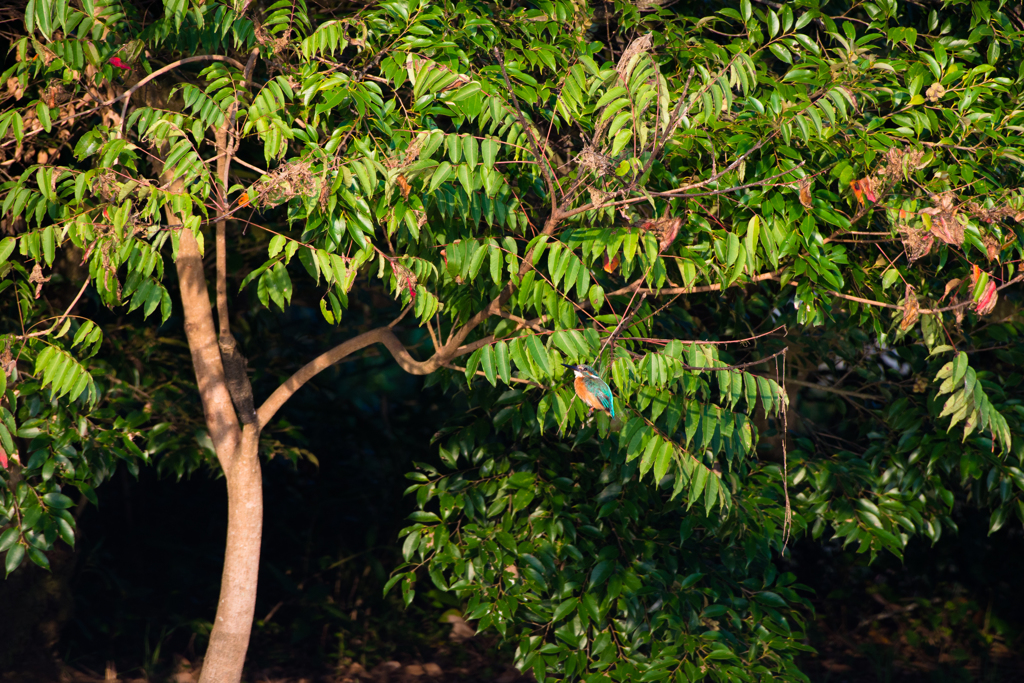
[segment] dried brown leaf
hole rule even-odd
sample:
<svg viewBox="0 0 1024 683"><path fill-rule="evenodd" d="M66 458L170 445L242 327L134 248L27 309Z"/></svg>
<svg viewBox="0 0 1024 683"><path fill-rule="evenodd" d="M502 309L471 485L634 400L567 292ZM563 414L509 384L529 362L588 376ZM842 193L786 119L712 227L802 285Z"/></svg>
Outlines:
<svg viewBox="0 0 1024 683"><path fill-rule="evenodd" d="M632 41L623 52L616 67L621 82L627 83L634 67L640 56L650 50L653 44L653 34L649 33Z"/></svg>
<svg viewBox="0 0 1024 683"><path fill-rule="evenodd" d="M911 263L927 255L930 251L934 243L934 238L932 234L925 230L921 230L907 227L899 231L907 254L908 262Z"/></svg>
<svg viewBox="0 0 1024 683"><path fill-rule="evenodd" d="M925 93L927 99L931 102L937 102L945 94L946 90L940 82L933 82L928 88Z"/></svg>
<svg viewBox="0 0 1024 683"><path fill-rule="evenodd" d="M933 217L931 229L932 233L941 240L947 244L959 247L964 243L964 226L956 217L954 213L942 211Z"/></svg>
<svg viewBox="0 0 1024 683"><path fill-rule="evenodd" d="M991 234L982 235L982 242L986 248L987 256L990 261L994 260L998 260L999 254L1001 250L1001 243Z"/></svg>
<svg viewBox="0 0 1024 683"><path fill-rule="evenodd" d="M659 248L660 252L664 252L672 243L675 239L678 233L682 223L682 219L677 217L675 218L664 218L647 221L640 225L641 229L649 231L655 235L659 242Z"/></svg>
<svg viewBox="0 0 1024 683"><path fill-rule="evenodd" d="M949 295L951 291L955 291L957 287L959 287L961 283L961 279L957 278L951 280L946 283L945 288L944 295L940 301L945 299Z"/></svg>
<svg viewBox="0 0 1024 683"><path fill-rule="evenodd" d="M36 263L31 272L29 278L30 283L36 284L35 299L39 299L44 284L50 280L50 277L44 277L42 273L42 268L40 264Z"/></svg>
<svg viewBox="0 0 1024 683"><path fill-rule="evenodd" d="M800 181L799 188L799 199L801 204L806 208L812 208L812 202L811 187L812 183L810 178L804 178Z"/></svg>
<svg viewBox="0 0 1024 683"><path fill-rule="evenodd" d="M407 199L411 191L411 186L408 182L404 175L399 174L396 178L396 181L400 188L403 199Z"/></svg>
<svg viewBox="0 0 1024 683"><path fill-rule="evenodd" d="M909 285L906 285L904 303L902 309L903 317L900 323L900 329L904 331L911 329L917 322L919 318L919 310L920 306L913 287Z"/></svg>

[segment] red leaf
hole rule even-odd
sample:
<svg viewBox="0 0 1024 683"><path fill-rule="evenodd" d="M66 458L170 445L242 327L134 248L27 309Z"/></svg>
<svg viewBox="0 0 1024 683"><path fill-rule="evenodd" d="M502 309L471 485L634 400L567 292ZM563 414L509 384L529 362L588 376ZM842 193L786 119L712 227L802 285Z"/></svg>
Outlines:
<svg viewBox="0 0 1024 683"><path fill-rule="evenodd" d="M0 448L0 465L3 469L7 469L8 465L8 457L6 452L1 445Z"/></svg>
<svg viewBox="0 0 1024 683"><path fill-rule="evenodd" d="M125 70L130 71L131 67L120 59L120 58L115 56L108 60L109 63L117 68Z"/></svg>
<svg viewBox="0 0 1024 683"><path fill-rule="evenodd" d="M986 315L992 312L998 299L997 287L995 281L990 280L986 288L976 306L976 312L980 315Z"/></svg>

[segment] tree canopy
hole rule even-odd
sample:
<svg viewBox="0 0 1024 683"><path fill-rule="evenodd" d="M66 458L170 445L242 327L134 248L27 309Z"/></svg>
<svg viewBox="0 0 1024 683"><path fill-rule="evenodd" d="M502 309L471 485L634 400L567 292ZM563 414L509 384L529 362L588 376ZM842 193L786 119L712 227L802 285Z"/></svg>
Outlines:
<svg viewBox="0 0 1024 683"><path fill-rule="evenodd" d="M805 681L793 660L802 649L808 593L776 564L791 537L833 538L873 557L957 530L949 512L957 502L990 511L992 531L1023 517L1019 287L1024 55L1018 10L986 1L932 3L633 3L392 1L366 5L166 0L161 8L100 0L29 0L3 81L0 282L2 316L0 545L9 574L27 558L44 567L54 542L74 543L73 489L88 497L120 462L182 474L215 456L229 484L229 527L224 583L204 679L238 679L251 623L261 528L259 451L289 450L263 433L285 401L318 371L379 343L403 369L460 396L467 410L436 434L439 460L408 474L417 507L402 537L405 564L387 585L410 599L422 582L459 596L467 617L517 643L517 666L543 680ZM374 292L379 322L311 360L265 396L254 394L231 324L244 326L254 306L287 311L299 281L317 294L324 327L345 331L354 292ZM616 416L591 412L574 394L568 363L593 365L615 393ZM162 334L183 325L203 412L190 411L191 374L161 362ZM128 328L74 313L83 295L130 318ZM116 349L128 340L153 355L134 369Z"/></svg>

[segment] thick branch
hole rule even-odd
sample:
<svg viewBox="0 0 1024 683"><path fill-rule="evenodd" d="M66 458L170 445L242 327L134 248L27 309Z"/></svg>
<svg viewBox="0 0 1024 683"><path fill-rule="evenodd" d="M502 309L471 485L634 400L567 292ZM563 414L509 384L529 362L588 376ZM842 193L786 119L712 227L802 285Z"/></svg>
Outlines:
<svg viewBox="0 0 1024 683"><path fill-rule="evenodd" d="M276 389L257 411L258 425L262 429L286 401L301 387L322 371L353 353L377 343L383 343L404 371L416 375L426 375L436 370L449 360L439 352L426 361L418 361L414 359L394 333L391 327L381 327L359 335L322 354L304 366Z"/></svg>
<svg viewBox="0 0 1024 683"><path fill-rule="evenodd" d="M207 426L221 465L226 471L230 468L241 440L241 433L229 393L217 338L202 260L196 239L188 228L179 230L179 241L176 265L185 320L184 327L191 354ZM169 224L183 223L167 203L165 209ZM171 192L180 193L184 190L182 181L178 179L171 184ZM164 179L169 182L171 170L164 171Z"/></svg>

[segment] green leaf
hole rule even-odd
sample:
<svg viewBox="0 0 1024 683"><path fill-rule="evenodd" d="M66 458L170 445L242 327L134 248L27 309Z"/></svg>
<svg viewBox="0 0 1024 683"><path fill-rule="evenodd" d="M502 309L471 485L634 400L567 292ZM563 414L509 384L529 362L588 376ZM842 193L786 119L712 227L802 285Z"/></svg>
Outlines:
<svg viewBox="0 0 1024 683"><path fill-rule="evenodd" d="M452 166L446 161L442 161L434 170L429 184L428 193L432 194L451 176Z"/></svg>
<svg viewBox="0 0 1024 683"><path fill-rule="evenodd" d="M463 138L463 157L469 169L473 169L477 166L479 149L477 139L472 136L467 136ZM491 165L493 168L493 163Z"/></svg>
<svg viewBox="0 0 1024 683"><path fill-rule="evenodd" d="M51 493L48 493L43 496L43 500L47 506L57 509L67 509L74 506L72 499L60 493L55 492Z"/></svg>
<svg viewBox="0 0 1024 683"><path fill-rule="evenodd" d="M415 511L409 515L409 519L414 522L424 523L441 522L440 518L435 514L427 511Z"/></svg>
<svg viewBox="0 0 1024 683"><path fill-rule="evenodd" d="M0 264L3 264L8 258L13 251L16 245L16 238L8 236L0 240Z"/></svg>
<svg viewBox="0 0 1024 683"><path fill-rule="evenodd" d="M484 166L489 170L494 169L498 148L498 142L493 138L488 136L481 144L482 160Z"/></svg>
<svg viewBox="0 0 1024 683"><path fill-rule="evenodd" d="M600 586L607 580L614 570L614 562L610 560L604 560L597 563L591 571L589 579L589 589L593 589Z"/></svg>
<svg viewBox="0 0 1024 683"><path fill-rule="evenodd" d="M895 268L891 268L885 272L882 279L882 284L883 290L886 290L894 284L899 278L900 274Z"/></svg>
<svg viewBox="0 0 1024 683"><path fill-rule="evenodd" d="M544 376L551 376L552 372L547 351L537 335L528 335L525 342L528 350L538 368Z"/></svg>
<svg viewBox="0 0 1024 683"><path fill-rule="evenodd" d="M9 576L21 563L25 555L26 547L19 544L11 548L7 553L5 563L6 575Z"/></svg>
<svg viewBox="0 0 1024 683"><path fill-rule="evenodd" d="M511 370L508 345L505 341L499 341L494 344L494 359L498 375L505 384L511 384Z"/></svg>
<svg viewBox="0 0 1024 683"><path fill-rule="evenodd" d="M575 612L577 608L578 602L575 598L573 598L562 601L554 611L552 618L552 622L556 622Z"/></svg>
<svg viewBox="0 0 1024 683"><path fill-rule="evenodd" d="M492 386L496 386L496 381L495 356L493 347L490 345L486 345L482 347L481 364L483 370L488 381Z"/></svg>
<svg viewBox="0 0 1024 683"><path fill-rule="evenodd" d="M12 527L0 534L0 553L7 551L20 539L20 534L19 529Z"/></svg>

